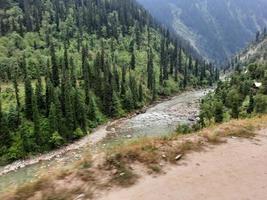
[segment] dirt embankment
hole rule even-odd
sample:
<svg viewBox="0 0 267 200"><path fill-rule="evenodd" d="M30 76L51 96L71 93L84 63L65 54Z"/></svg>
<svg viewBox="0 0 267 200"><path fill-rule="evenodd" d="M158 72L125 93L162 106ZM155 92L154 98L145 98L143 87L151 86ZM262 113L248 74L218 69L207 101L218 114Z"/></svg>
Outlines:
<svg viewBox="0 0 267 200"><path fill-rule="evenodd" d="M102 194L101 200L123 200L121 199L134 200L184 200L251 200L255 199L260 200L267 200L267 128L259 132L257 136L252 140L247 140L238 138L228 139L227 143L219 146L206 148L206 152L197 152L190 154L183 159L179 166L173 166L164 170L168 173L164 175L156 178L152 176L144 176L137 184L130 188L124 189L117 189Z"/></svg>

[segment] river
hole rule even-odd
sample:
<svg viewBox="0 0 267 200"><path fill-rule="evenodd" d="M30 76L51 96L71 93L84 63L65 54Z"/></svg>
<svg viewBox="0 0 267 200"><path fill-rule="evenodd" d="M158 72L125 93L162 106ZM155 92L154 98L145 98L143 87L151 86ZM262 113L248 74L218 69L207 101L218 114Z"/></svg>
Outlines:
<svg viewBox="0 0 267 200"><path fill-rule="evenodd" d="M128 139L136 137L149 136L155 136L166 135L174 132L178 125L182 123L194 123L199 113L199 105L200 101L211 89L206 89L186 92L167 100L154 105L147 109L145 113L135 115L129 118L121 119L114 122L110 122L98 128L89 135L74 143L55 151L32 158L28 160L21 160L4 167L0 167L0 192L4 191L8 188L18 186L26 182L33 181L43 173L48 174L55 168L65 166L69 166L75 161L80 159L88 151L93 151L93 146L103 140L108 135L113 137L110 138L124 138Z"/></svg>

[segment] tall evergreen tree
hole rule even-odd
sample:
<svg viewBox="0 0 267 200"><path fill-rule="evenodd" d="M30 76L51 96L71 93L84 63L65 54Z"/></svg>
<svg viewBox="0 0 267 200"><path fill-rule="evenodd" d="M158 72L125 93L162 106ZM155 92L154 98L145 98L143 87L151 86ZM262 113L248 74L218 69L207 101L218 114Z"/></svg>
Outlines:
<svg viewBox="0 0 267 200"><path fill-rule="evenodd" d="M37 102L37 97L34 95L33 94L32 101L33 118L32 116L33 120L34 126L34 134L36 139L36 143L39 145L43 144L42 143L42 140L40 132L41 131L40 124L40 120L38 107Z"/></svg>
<svg viewBox="0 0 267 200"><path fill-rule="evenodd" d="M60 83L59 75L59 71L56 58L55 48L53 42L50 47L51 62L52 66L52 82L54 86L54 87L58 87Z"/></svg>
<svg viewBox="0 0 267 200"><path fill-rule="evenodd" d="M15 67L14 72L13 81L13 85L15 92L16 103L17 115L17 126L15 127L18 127L20 123L20 117L21 105L19 95L18 80L17 82L18 76L18 71L17 67Z"/></svg>
<svg viewBox="0 0 267 200"><path fill-rule="evenodd" d="M152 49L150 48L148 52L148 56L147 71L147 78L148 76L147 85L148 89L153 90L153 85L154 71L153 56Z"/></svg>

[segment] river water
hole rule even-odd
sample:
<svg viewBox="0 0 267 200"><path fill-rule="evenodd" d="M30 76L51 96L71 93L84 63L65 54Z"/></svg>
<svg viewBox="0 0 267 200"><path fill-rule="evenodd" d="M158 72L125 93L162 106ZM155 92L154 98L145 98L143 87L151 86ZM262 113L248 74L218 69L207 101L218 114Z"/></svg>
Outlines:
<svg viewBox="0 0 267 200"><path fill-rule="evenodd" d="M201 100L211 89L203 90L192 91L183 93L170 99L157 104L147 109L145 113L139 114L127 119L121 119L103 126L94 131L91 135L85 137L81 140L59 150L38 156L32 159L23 161L18 161L10 165L0 168L0 192L4 191L8 188L18 186L26 182L33 181L41 175L39 174L49 174L54 168L71 165L75 161L80 159L87 151L92 150L92 145L98 143L108 135L112 135L121 138L129 138L145 136L155 136L166 135L174 132L178 125L182 123L194 123L199 113L199 104Z"/></svg>

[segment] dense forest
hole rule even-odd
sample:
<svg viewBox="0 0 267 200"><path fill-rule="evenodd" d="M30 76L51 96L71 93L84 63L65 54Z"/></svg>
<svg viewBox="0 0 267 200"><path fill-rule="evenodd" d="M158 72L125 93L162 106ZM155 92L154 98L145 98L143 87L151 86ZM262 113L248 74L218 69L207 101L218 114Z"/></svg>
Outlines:
<svg viewBox="0 0 267 200"><path fill-rule="evenodd" d="M219 81L215 92L208 95L203 101L201 107L200 122L202 126L207 126L216 123L226 122L232 118L243 118L255 116L255 115L267 113L267 30L265 27L262 32L257 32L255 41L254 41L242 52L233 58L229 65L227 65L227 69L232 71L232 74L224 81Z"/></svg>
<svg viewBox="0 0 267 200"><path fill-rule="evenodd" d="M33 154L53 149L86 135L93 128L111 118L118 118L155 100L158 96L166 95L193 87L199 87L211 85L219 79L219 71L210 64L196 58L183 46L181 41L167 30L163 28L140 6L135 1L129 0L1 0L0 5L0 92L0 165Z"/></svg>

